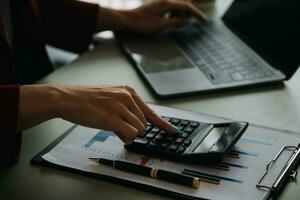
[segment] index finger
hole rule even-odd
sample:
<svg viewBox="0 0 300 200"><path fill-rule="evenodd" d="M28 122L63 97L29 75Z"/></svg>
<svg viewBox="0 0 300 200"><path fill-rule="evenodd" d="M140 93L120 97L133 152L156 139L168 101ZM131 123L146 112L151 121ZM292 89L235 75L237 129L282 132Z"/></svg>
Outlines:
<svg viewBox="0 0 300 200"><path fill-rule="evenodd" d="M154 112L136 93L135 95L133 95L135 100L136 100L137 105L139 106L147 119L154 125L159 127L168 133L170 133L177 134L177 135L182 133L178 128L170 123L163 119Z"/></svg>

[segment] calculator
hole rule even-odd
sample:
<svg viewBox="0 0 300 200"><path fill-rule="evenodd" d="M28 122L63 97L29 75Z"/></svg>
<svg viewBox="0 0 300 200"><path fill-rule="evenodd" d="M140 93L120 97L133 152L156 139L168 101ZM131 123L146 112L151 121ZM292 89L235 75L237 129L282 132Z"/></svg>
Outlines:
<svg viewBox="0 0 300 200"><path fill-rule="evenodd" d="M126 149L135 153L147 155L160 158L178 161L201 163L213 163L221 161L226 151L232 147L238 140L246 130L248 126L247 122L213 123L207 123L163 116L162 118L168 121L182 131L182 134L178 135L173 134L169 134L159 128L148 123L145 135L141 137L137 137L132 144L123 145Z"/></svg>

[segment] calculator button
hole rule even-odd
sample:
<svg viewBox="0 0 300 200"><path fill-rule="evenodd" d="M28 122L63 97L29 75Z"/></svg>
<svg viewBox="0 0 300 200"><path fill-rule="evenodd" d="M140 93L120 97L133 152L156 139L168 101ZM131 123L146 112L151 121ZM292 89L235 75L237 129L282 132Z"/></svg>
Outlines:
<svg viewBox="0 0 300 200"><path fill-rule="evenodd" d="M161 134L165 135L167 133L163 130L161 130L160 133Z"/></svg>
<svg viewBox="0 0 300 200"><path fill-rule="evenodd" d="M156 147L158 144L159 143L155 140L151 140L153 141L150 141L149 146L152 147Z"/></svg>
<svg viewBox="0 0 300 200"><path fill-rule="evenodd" d="M159 147L163 150L166 150L168 148L169 144L170 143L164 142L166 143L161 143Z"/></svg>
<svg viewBox="0 0 300 200"><path fill-rule="evenodd" d="M184 127L182 126L177 126L177 128L181 131L185 130L184 129Z"/></svg>
<svg viewBox="0 0 300 200"><path fill-rule="evenodd" d="M195 130L194 129L193 127L189 127L185 129L185 132L190 133L191 133Z"/></svg>
<svg viewBox="0 0 300 200"><path fill-rule="evenodd" d="M157 135L156 134L155 140L162 140L164 137L164 135L160 133Z"/></svg>
<svg viewBox="0 0 300 200"><path fill-rule="evenodd" d="M174 125L176 125L180 123L180 120L175 118L173 118L169 121Z"/></svg>
<svg viewBox="0 0 300 200"><path fill-rule="evenodd" d="M178 149L179 154L180 153L183 153L186 149L186 147L182 146L181 145Z"/></svg>
<svg viewBox="0 0 300 200"><path fill-rule="evenodd" d="M188 139L184 141L184 145L187 146L189 146L191 144L191 140Z"/></svg>
<svg viewBox="0 0 300 200"><path fill-rule="evenodd" d="M175 143L180 144L184 141L184 138L177 138L175 141Z"/></svg>
<svg viewBox="0 0 300 200"><path fill-rule="evenodd" d="M192 122L191 121L190 126L195 128L199 126L199 123L197 122Z"/></svg>
<svg viewBox="0 0 300 200"><path fill-rule="evenodd" d="M171 151L176 151L178 147L178 145L177 144L174 144L170 145L168 150Z"/></svg>
<svg viewBox="0 0 300 200"><path fill-rule="evenodd" d="M168 136L164 138L165 141L172 142L174 139L174 137L170 136Z"/></svg>
<svg viewBox="0 0 300 200"><path fill-rule="evenodd" d="M154 133L159 133L160 131L161 130L157 127L155 127L150 131Z"/></svg>
<svg viewBox="0 0 300 200"><path fill-rule="evenodd" d="M144 145L148 144L149 140L144 138L136 138L134 141L134 143L136 143Z"/></svg>
<svg viewBox="0 0 300 200"><path fill-rule="evenodd" d="M188 137L190 133L185 132L181 134L180 137L184 138Z"/></svg>
<svg viewBox="0 0 300 200"><path fill-rule="evenodd" d="M187 120L182 120L181 123L182 126L187 126L189 123L189 121Z"/></svg>
<svg viewBox="0 0 300 200"><path fill-rule="evenodd" d="M146 137L148 139L152 139L156 134L156 133L151 132L147 134Z"/></svg>
<svg viewBox="0 0 300 200"><path fill-rule="evenodd" d="M151 130L152 126L147 126L146 128L146 132L149 132Z"/></svg>
<svg viewBox="0 0 300 200"><path fill-rule="evenodd" d="M167 121L169 122L171 119L168 117L163 116L162 118Z"/></svg>

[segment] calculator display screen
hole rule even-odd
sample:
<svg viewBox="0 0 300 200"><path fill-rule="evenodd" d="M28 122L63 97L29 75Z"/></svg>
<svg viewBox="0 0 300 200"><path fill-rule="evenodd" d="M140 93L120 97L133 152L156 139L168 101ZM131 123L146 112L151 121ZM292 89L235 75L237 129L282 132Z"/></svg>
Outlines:
<svg viewBox="0 0 300 200"><path fill-rule="evenodd" d="M193 152L196 153L205 153L209 151L210 147L214 145L220 138L222 135L224 131L227 127L214 127L210 132L202 141L195 149Z"/></svg>

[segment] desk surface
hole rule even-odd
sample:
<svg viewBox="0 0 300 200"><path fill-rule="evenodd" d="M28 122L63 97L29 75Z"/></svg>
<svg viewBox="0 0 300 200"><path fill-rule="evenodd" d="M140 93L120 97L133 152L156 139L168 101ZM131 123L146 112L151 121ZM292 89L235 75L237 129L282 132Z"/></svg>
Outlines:
<svg viewBox="0 0 300 200"><path fill-rule="evenodd" d="M174 99L172 100L160 100L154 97L149 89L142 79L138 76L135 70L128 62L116 45L114 40L104 40L93 50L83 55L77 60L69 65L57 70L39 82L42 83L58 83L91 85L98 84L131 84L146 101L153 103L206 113L238 120L242 119L249 122L272 127L294 131L300 131L300 71L297 72L292 79L286 82L284 86L280 87L257 88L223 93L204 95L196 95L192 97ZM1 199L65 199L80 200L84 198L91 199L118 199L122 194L122 199L128 199L132 200L137 199L168 199L168 198L126 187L118 185L52 169L38 167L30 165L30 159L41 150L71 126L72 124L59 119L51 120L29 130L24 132L20 161L14 167L0 167L0 189ZM210 17L217 17L221 15L232 0L216 0L214 4L210 4L202 5L203 9L207 12ZM283 192L279 199L298 199L300 186L295 183L290 183Z"/></svg>

